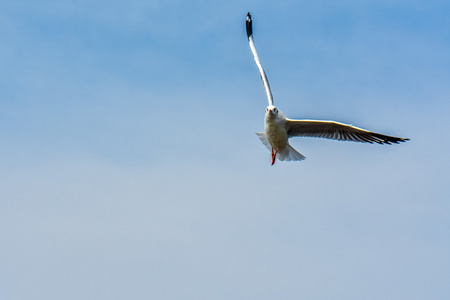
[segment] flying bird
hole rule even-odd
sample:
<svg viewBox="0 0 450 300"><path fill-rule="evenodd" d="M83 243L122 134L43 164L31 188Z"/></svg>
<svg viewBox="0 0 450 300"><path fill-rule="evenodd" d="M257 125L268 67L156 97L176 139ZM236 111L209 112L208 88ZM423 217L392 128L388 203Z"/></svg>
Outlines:
<svg viewBox="0 0 450 300"><path fill-rule="evenodd" d="M271 152L273 165L277 157L281 161L300 161L306 158L298 152L289 144L288 139L295 136L304 137L318 137L344 141L350 141L370 143L387 144L403 142L410 139L384 135L359 128L354 126L332 121L310 120L295 120L286 118L280 110L274 106L273 98L267 77L258 56L253 39L251 14L248 12L246 20L246 27L250 48L252 52L262 80L268 100L269 104L266 109L264 123L265 132L256 133L258 137L262 142Z"/></svg>

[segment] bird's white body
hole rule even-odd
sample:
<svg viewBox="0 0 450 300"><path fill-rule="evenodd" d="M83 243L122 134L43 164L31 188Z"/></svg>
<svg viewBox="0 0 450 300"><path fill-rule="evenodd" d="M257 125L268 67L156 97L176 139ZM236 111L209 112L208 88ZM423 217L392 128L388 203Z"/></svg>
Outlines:
<svg viewBox="0 0 450 300"><path fill-rule="evenodd" d="M257 133L258 136L263 143L268 149L272 151L272 163L273 165L276 155L280 161L300 160L306 159L305 157L294 149L288 142L289 136L287 129L286 124L288 120L279 109L272 105L269 105L266 109L264 121L265 133Z"/></svg>
<svg viewBox="0 0 450 300"><path fill-rule="evenodd" d="M289 138L295 136L299 136L320 137L338 140L385 144L396 143L406 141L407 139L389 136L365 130L354 126L332 121L308 120L294 120L286 118L280 110L273 105L273 98L267 77L259 59L253 40L251 15L248 12L246 23L247 34L250 47L259 70L267 96L269 105L266 109L264 122L265 132L256 134L262 142L272 152L272 166L277 158L282 161L299 160L306 158L287 143Z"/></svg>
<svg viewBox="0 0 450 300"><path fill-rule="evenodd" d="M264 126L266 135L269 142L274 149L283 149L287 146L288 142L288 136L287 131L285 126L286 122L286 119L283 114L273 106L267 108L265 113Z"/></svg>

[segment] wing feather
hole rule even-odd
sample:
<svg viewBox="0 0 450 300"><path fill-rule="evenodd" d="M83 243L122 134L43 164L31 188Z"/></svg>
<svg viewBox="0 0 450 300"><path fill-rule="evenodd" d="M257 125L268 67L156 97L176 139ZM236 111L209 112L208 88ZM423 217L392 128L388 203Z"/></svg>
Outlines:
<svg viewBox="0 0 450 300"><path fill-rule="evenodd" d="M267 77L259 59L255 46L253 39L252 28L252 22L250 13L248 13L246 20L246 26L247 34L251 51L252 51L254 58L259 70L261 79L263 83L267 96L269 104L269 105L273 105L273 98L269 83Z"/></svg>
<svg viewBox="0 0 450 300"><path fill-rule="evenodd" d="M390 136L377 133L362 129L354 126L332 121L302 120L298 120L286 119L286 127L289 137L297 136L312 137L318 137L346 141L351 141L371 143L387 144L403 142L410 139Z"/></svg>

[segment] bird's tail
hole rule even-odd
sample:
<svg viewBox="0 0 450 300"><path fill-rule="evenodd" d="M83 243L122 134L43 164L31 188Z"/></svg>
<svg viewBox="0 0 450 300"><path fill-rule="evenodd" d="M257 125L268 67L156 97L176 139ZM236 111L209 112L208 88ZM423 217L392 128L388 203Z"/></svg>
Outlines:
<svg viewBox="0 0 450 300"><path fill-rule="evenodd" d="M294 149L293 147L288 144L287 147L277 153L277 156L280 161L300 161L305 159L306 157L301 154ZM272 147L269 142L265 133L256 133L258 137L265 146L271 151Z"/></svg>
<svg viewBox="0 0 450 300"><path fill-rule="evenodd" d="M288 144L282 151L279 151L277 156L280 161L300 161L305 159L306 157L301 154L295 150L292 146Z"/></svg>

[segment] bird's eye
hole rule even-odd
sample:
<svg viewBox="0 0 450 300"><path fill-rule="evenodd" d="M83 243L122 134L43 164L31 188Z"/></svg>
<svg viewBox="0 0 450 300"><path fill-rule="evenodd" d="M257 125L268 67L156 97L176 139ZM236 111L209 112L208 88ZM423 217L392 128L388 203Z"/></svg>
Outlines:
<svg viewBox="0 0 450 300"><path fill-rule="evenodd" d="M272 110L276 113L278 113L278 109L276 108L275 108Z"/></svg>

